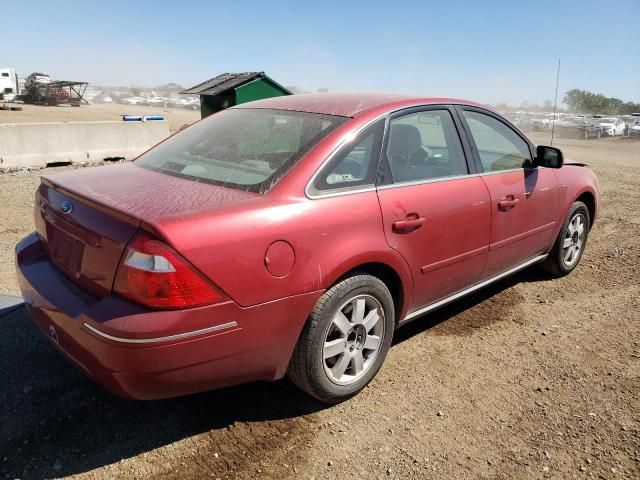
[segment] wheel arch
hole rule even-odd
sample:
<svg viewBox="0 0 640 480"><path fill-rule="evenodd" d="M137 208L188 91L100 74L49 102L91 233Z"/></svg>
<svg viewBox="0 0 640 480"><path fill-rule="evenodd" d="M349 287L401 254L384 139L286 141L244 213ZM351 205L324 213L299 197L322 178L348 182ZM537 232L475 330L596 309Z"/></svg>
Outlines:
<svg viewBox="0 0 640 480"><path fill-rule="evenodd" d="M586 206L589 213L589 228L592 228L596 215L596 203L595 196L589 191L585 191L578 196L575 201L583 202Z"/></svg>
<svg viewBox="0 0 640 480"><path fill-rule="evenodd" d="M403 318L407 307L407 296L409 295L405 290L405 286L401 277L395 269L386 263L374 261L358 265L347 271L333 283L337 283L343 279L357 273L365 273L373 276L381 280L388 288L394 301L395 319L396 324Z"/></svg>

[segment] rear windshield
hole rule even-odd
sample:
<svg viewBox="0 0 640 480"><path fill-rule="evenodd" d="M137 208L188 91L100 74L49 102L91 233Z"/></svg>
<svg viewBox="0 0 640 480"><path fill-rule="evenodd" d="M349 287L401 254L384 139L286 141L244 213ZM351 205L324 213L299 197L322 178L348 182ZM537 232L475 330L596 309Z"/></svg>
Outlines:
<svg viewBox="0 0 640 480"><path fill-rule="evenodd" d="M139 166L186 178L259 193L264 193L278 180L306 153L323 138L349 119L344 117L279 110L255 109L228 109L211 116L175 135L143 155L135 163Z"/></svg>

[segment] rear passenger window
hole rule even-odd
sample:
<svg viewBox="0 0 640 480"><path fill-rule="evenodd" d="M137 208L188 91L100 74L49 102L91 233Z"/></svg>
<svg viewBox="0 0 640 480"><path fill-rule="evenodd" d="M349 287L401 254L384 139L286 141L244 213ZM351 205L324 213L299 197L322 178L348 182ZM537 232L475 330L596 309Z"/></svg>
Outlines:
<svg viewBox="0 0 640 480"><path fill-rule="evenodd" d="M468 170L461 144L451 115L448 110L429 110L391 119L386 154L394 183L400 183L443 178L468 174Z"/></svg>
<svg viewBox="0 0 640 480"><path fill-rule="evenodd" d="M314 183L315 190L322 190L345 189L373 185L375 181L380 150L380 146L384 122L380 121L368 129L340 151Z"/></svg>
<svg viewBox="0 0 640 480"><path fill-rule="evenodd" d="M502 122L488 115L473 111L463 110L463 114L475 142L483 169L486 172L516 169L532 165L531 154L528 144L510 128Z"/></svg>

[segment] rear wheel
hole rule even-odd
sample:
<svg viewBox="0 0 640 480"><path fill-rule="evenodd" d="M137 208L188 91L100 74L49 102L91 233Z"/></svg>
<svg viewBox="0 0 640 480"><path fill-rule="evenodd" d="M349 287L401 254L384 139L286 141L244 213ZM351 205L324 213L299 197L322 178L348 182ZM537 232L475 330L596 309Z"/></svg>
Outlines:
<svg viewBox="0 0 640 480"><path fill-rule="evenodd" d="M318 300L305 326L292 356L287 375L297 386L310 395L326 403L338 403L356 394L370 382L379 370L391 345L395 323L393 298L385 284L379 278L366 274L356 274L337 283Z"/></svg>
<svg viewBox="0 0 640 480"><path fill-rule="evenodd" d="M569 211L554 245L546 260L540 265L543 269L557 276L564 276L571 272L578 264L581 258L585 248L590 227L590 219L589 212L586 206L583 202L578 201L573 203Z"/></svg>

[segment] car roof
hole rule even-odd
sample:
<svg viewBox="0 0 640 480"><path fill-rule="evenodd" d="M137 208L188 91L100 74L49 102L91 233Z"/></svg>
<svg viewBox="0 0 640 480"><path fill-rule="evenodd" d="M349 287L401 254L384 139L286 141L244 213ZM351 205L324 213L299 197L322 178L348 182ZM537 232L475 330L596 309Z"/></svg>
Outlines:
<svg viewBox="0 0 640 480"><path fill-rule="evenodd" d="M436 104L449 104L453 103L486 107L478 103L454 98L422 97L403 94L377 93L312 93L310 94L299 94L275 97L242 104L232 108L256 108L289 110L349 117L356 117L364 113L375 109L386 110L392 110L413 105Z"/></svg>

